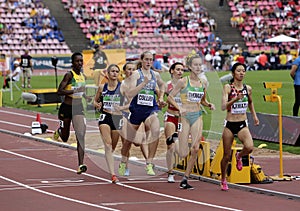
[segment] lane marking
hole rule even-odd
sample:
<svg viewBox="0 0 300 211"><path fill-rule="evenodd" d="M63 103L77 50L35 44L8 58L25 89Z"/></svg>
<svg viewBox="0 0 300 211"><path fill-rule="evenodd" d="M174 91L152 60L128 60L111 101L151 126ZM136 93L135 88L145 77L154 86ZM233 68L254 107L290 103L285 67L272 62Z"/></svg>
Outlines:
<svg viewBox="0 0 300 211"><path fill-rule="evenodd" d="M16 181L5 177L4 176L0 176L0 178L7 181L23 187L27 189L41 193L47 195L62 199L73 202L85 205L90 206L107 210L118 211L120 210L116 209L115 209L99 205L90 203L84 201L78 200L63 196L56 194L51 193L46 191L41 190L30 186Z"/></svg>
<svg viewBox="0 0 300 211"><path fill-rule="evenodd" d="M22 113L18 113L9 111L0 110L0 113L10 114L13 115L25 117L26 117L34 119L32 120L33 122L36 118L36 116L34 115L30 115ZM42 122L45 120L55 122L57 122L60 121L56 118L41 117L43 121ZM87 124L87 127L96 128L98 129L97 121L95 118L95 122L93 119L93 124L95 125ZM4 123L8 123L5 121L0 121L0 122ZM89 121L86 122L89 123ZM100 131L98 130L97 130L98 132ZM31 129L31 126L30 127Z"/></svg>
<svg viewBox="0 0 300 211"><path fill-rule="evenodd" d="M232 208L219 205L212 204L193 200L175 196L161 193L140 188L120 183L115 184L129 189L130 189L150 194L154 195L168 198L185 202L187 202L199 205L211 207L225 210L240 211L239 209ZM0 151L17 156L21 157L51 166L69 171L73 172L77 172L75 170L62 166L52 163L38 159L24 155L9 151L8 150L0 149ZM92 178L104 181L111 183L111 181L107 179L93 175L86 173L83 174L85 175Z"/></svg>
<svg viewBox="0 0 300 211"><path fill-rule="evenodd" d="M52 183L81 183L85 181L83 180L60 180L54 181L56 180L52 181L46 180L42 180L41 183L51 184Z"/></svg>
<svg viewBox="0 0 300 211"><path fill-rule="evenodd" d="M74 184L70 183L64 184L60 183L54 184L45 184L41 185L40 183L38 184L30 184L31 187L39 188L43 188L47 189L52 188L56 188L63 187L61 188L70 187L82 187L87 186L104 185L111 185L106 182L87 182L83 183L76 183ZM25 190L26 188L15 185L0 185L0 191L15 190Z"/></svg>
<svg viewBox="0 0 300 211"><path fill-rule="evenodd" d="M124 202L108 203L100 203L103 205L110 206L125 205L130 205L145 204L153 204L153 201L145 202L147 201L139 201L137 202ZM155 203L159 204L168 203L181 203L181 201L156 201Z"/></svg>

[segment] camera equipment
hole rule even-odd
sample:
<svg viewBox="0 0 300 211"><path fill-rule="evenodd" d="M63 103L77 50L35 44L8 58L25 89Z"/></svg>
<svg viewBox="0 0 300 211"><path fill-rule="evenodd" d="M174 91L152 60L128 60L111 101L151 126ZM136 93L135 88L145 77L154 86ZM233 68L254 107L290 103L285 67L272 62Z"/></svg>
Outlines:
<svg viewBox="0 0 300 211"><path fill-rule="evenodd" d="M58 62L58 58L55 56L54 55L51 59L52 64L55 68Z"/></svg>

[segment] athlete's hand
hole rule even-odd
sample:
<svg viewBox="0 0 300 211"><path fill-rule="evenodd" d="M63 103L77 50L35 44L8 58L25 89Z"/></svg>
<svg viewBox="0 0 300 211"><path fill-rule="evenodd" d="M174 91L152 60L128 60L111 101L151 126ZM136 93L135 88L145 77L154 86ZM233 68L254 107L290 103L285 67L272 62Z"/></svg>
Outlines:
<svg viewBox="0 0 300 211"><path fill-rule="evenodd" d="M76 93L81 92L85 92L85 86L81 86L74 89L75 94Z"/></svg>
<svg viewBox="0 0 300 211"><path fill-rule="evenodd" d="M259 119L256 117L253 118L254 122L254 125L257 126L259 125Z"/></svg>
<svg viewBox="0 0 300 211"><path fill-rule="evenodd" d="M215 110L215 105L211 103L209 103L208 106L210 110Z"/></svg>
<svg viewBox="0 0 300 211"><path fill-rule="evenodd" d="M167 106L167 103L162 100L158 99L157 103L158 103L159 108L163 108L163 107Z"/></svg>
<svg viewBox="0 0 300 211"><path fill-rule="evenodd" d="M149 78L145 76L144 79L144 81L142 81L146 84L144 85L148 84L148 82L152 79L149 79Z"/></svg>
<svg viewBox="0 0 300 211"><path fill-rule="evenodd" d="M102 102L95 102L94 100L94 107L99 110L102 108Z"/></svg>
<svg viewBox="0 0 300 211"><path fill-rule="evenodd" d="M237 101L243 98L244 96L244 94L240 91L239 91L236 98L237 100Z"/></svg>

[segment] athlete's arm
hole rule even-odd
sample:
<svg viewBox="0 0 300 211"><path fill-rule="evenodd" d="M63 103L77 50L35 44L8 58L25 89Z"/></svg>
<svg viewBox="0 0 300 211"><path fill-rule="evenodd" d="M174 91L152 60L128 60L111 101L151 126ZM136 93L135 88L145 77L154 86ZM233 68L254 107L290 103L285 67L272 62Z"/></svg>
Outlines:
<svg viewBox="0 0 300 211"><path fill-rule="evenodd" d="M159 73L155 72L156 80L157 80L157 84L159 89L158 96L158 103L160 107L163 107L167 105L164 101L164 95L166 88L166 84L162 79Z"/></svg>
<svg viewBox="0 0 300 211"><path fill-rule="evenodd" d="M94 98L93 104L96 109L100 110L102 107L102 103L100 99L100 97L101 97L104 85L102 83L98 88L97 92Z"/></svg>
<svg viewBox="0 0 300 211"><path fill-rule="evenodd" d="M238 100L243 98L243 94L242 93L238 93L237 97L234 98L229 101L228 100L228 96L230 93L231 88L229 84L225 84L223 89L222 100L221 110L223 111L225 110L229 110L232 105L237 101L238 101Z"/></svg>
<svg viewBox="0 0 300 211"><path fill-rule="evenodd" d="M168 103L169 103L174 106L177 110L180 110L180 108L178 104L176 102L174 97L179 93L181 89L183 89L186 83L186 78L183 78L179 80L178 81L175 86L169 94L167 99Z"/></svg>
<svg viewBox="0 0 300 211"><path fill-rule="evenodd" d="M129 98L131 99L139 93L142 89L149 81L150 80L146 77L144 77L144 81L137 86L136 86L138 78L139 80L140 75L138 71L135 72L135 73L131 75L128 79L128 85L129 85L127 90L125 91L125 95Z"/></svg>
<svg viewBox="0 0 300 211"><path fill-rule="evenodd" d="M248 106L251 113L254 121L254 125L257 125L255 126L259 125L259 120L256 114L254 106L252 99L252 89L251 87L247 85L248 95Z"/></svg>
<svg viewBox="0 0 300 211"><path fill-rule="evenodd" d="M204 89L204 95L201 100L201 104L204 106L209 107L210 110L215 110L215 108L214 104L208 102L206 98L206 93L207 95L206 89Z"/></svg>
<svg viewBox="0 0 300 211"><path fill-rule="evenodd" d="M65 89L69 82L72 78L73 77L71 73L72 72L67 72L64 76L64 77L60 84L59 85L58 89L57 91L58 95L69 95L74 94L76 90L67 90Z"/></svg>

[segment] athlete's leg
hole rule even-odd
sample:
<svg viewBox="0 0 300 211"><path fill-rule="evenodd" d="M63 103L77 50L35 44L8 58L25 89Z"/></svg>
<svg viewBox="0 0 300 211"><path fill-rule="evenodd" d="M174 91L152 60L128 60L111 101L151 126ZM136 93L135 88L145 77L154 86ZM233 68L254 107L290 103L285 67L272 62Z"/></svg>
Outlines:
<svg viewBox="0 0 300 211"><path fill-rule="evenodd" d="M238 132L238 137L241 142L242 142L243 146L242 150L238 153L239 157L242 157L249 154L253 151L253 140L250 132L248 127L244 127L241 131Z"/></svg>
<svg viewBox="0 0 300 211"><path fill-rule="evenodd" d="M190 158L187 163L187 167L185 172L185 176L189 177L193 167L195 165L195 161L196 161L199 149L200 141L201 141L203 124L202 117L200 116L195 123L191 126L190 131L192 142L190 152L191 150L191 154Z"/></svg>
<svg viewBox="0 0 300 211"><path fill-rule="evenodd" d="M188 142L190 131L190 125L189 121L185 118L180 118L178 129L179 148L178 152L179 156L179 157L184 158L188 155L189 151L189 147Z"/></svg>
<svg viewBox="0 0 300 211"><path fill-rule="evenodd" d="M170 145L167 145L166 160L167 165L168 173L171 173L173 169L173 166L175 161L174 157L175 147L175 143L171 143ZM176 127L174 123L170 122L165 122L165 125L164 130L166 139L170 138L175 133L177 128ZM177 144L178 146L178 143Z"/></svg>
<svg viewBox="0 0 300 211"><path fill-rule="evenodd" d="M84 115L74 115L72 121L72 122L75 132L77 143L78 161L79 165L82 165L84 160L85 141L86 125L86 121Z"/></svg>
<svg viewBox="0 0 300 211"><path fill-rule="evenodd" d="M105 156L108 168L111 175L115 175L114 168L113 150L112 145L112 139L110 126L106 124L102 124L100 125L99 126L99 130L104 144L105 150Z"/></svg>
<svg viewBox="0 0 300 211"><path fill-rule="evenodd" d="M226 178L226 173L229 160L230 162L231 155L231 151L232 143L234 139L234 135L233 134L229 129L225 127L223 131L222 137L223 147L223 157L221 161L221 174L222 180L225 180Z"/></svg>
<svg viewBox="0 0 300 211"><path fill-rule="evenodd" d="M62 118L64 119L60 119L60 124L59 131L60 129L59 135L63 142L67 142L69 138L70 132L70 127L72 119L70 118Z"/></svg>
<svg viewBox="0 0 300 211"><path fill-rule="evenodd" d="M156 153L158 145L160 133L160 125L159 120L156 113L151 115L146 119L145 124L146 140L148 144L148 156L146 160L147 163L152 163Z"/></svg>

